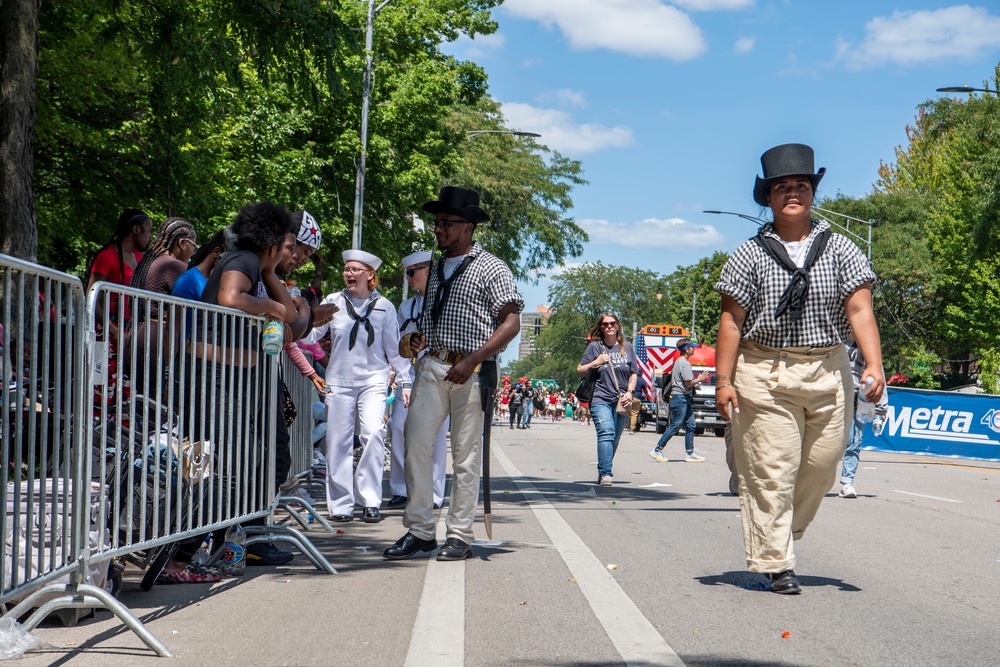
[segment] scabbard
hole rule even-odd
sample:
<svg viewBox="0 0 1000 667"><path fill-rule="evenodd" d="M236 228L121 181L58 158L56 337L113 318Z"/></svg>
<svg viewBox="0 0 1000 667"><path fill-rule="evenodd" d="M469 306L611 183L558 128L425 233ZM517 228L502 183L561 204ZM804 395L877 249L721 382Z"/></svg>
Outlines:
<svg viewBox="0 0 1000 667"><path fill-rule="evenodd" d="M491 360L482 363L479 374L482 404L484 416L482 460L482 487L484 511L484 523L488 537L492 542L492 523L490 477L490 441L497 380L497 367L496 362Z"/></svg>

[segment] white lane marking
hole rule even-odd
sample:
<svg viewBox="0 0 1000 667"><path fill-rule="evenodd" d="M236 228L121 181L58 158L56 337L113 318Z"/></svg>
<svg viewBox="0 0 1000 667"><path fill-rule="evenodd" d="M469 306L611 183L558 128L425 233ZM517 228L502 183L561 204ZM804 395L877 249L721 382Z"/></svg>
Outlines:
<svg viewBox="0 0 1000 667"><path fill-rule="evenodd" d="M899 490L894 490L894 492L902 494L924 498L946 502L953 503L962 503L963 501L952 499L945 498L922 494L910 492Z"/></svg>
<svg viewBox="0 0 1000 667"><path fill-rule="evenodd" d="M432 558L428 564L424 585L404 667L421 667L431 664L447 667L462 667L464 662L465 600L465 561L439 562ZM443 513L437 528L438 536L446 534Z"/></svg>
<svg viewBox="0 0 1000 667"><path fill-rule="evenodd" d="M661 665L671 667L684 667L684 663L620 587L610 573L555 509L520 472L496 443L490 450L521 492L526 494L526 501L563 559L618 652L627 664L636 666Z"/></svg>

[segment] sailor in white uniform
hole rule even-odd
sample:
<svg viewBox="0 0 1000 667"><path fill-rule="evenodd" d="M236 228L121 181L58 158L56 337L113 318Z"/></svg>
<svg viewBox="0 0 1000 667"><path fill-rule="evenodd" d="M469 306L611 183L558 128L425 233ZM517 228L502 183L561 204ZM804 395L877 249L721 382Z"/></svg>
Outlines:
<svg viewBox="0 0 1000 667"><path fill-rule="evenodd" d="M375 255L359 250L343 251L345 290L326 296L323 303L332 303L339 308L329 323L313 329L305 340L309 343L318 342L329 330L332 344L326 374L326 382L330 389L325 400L328 415L326 440L327 452L327 507L332 520L338 522L352 521L355 503L363 505L362 521L370 523L381 521L382 479L383 475L386 402L391 364L401 382L401 405L408 406L411 386L411 362L398 353L399 333L395 307L376 290L378 282L376 272L382 262ZM352 476L353 446L356 418L360 420L360 438L364 449L356 470Z"/></svg>
<svg viewBox="0 0 1000 667"><path fill-rule="evenodd" d="M428 274L432 253L428 251L420 251L407 256L402 261L409 287L414 292L414 296L404 301L400 306L397 317L401 339L409 333L421 331L420 325ZM392 497L387 504L388 508L404 508L408 500L405 477L404 454L405 450L404 425L409 409L401 402L402 384L397 387L397 395L389 422L391 444L390 490ZM443 504L446 473L448 419L439 432L433 448L433 502L437 508ZM413 381L415 372L411 370L409 381Z"/></svg>

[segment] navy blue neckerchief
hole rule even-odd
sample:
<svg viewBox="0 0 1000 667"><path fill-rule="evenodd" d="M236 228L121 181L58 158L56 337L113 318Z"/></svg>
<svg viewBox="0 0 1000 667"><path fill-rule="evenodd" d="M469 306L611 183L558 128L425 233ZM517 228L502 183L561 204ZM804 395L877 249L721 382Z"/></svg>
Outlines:
<svg viewBox="0 0 1000 667"><path fill-rule="evenodd" d="M450 278L445 279L444 274L444 258L440 259L436 265L438 281L438 287L435 294L435 298L432 310L432 322L437 325L454 282L468 267L478 255L474 256L470 252L456 268L454 272Z"/></svg>
<svg viewBox="0 0 1000 667"><path fill-rule="evenodd" d="M350 333L349 342L349 351L355 346L360 324L364 323L367 334L367 344L370 348L374 342L375 336L374 328L369 320L370 315L379 296L378 291L373 291L367 303L367 307L363 315L359 316L355 310L351 301L351 294L346 288L342 293L345 301L347 314L356 321Z"/></svg>
<svg viewBox="0 0 1000 667"><path fill-rule="evenodd" d="M776 320L788 312L790 325L797 323L805 309L809 286L808 272L824 251L831 235L830 229L821 232L813 242L807 254L803 267L797 267L790 258L784 245L778 239L758 233L753 239L771 258L792 275L790 282L779 299L774 315Z"/></svg>

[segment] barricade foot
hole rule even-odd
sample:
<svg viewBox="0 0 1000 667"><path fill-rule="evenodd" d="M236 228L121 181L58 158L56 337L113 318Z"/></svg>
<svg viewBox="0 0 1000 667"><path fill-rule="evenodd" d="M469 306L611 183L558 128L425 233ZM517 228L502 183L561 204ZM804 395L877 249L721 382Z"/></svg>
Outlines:
<svg viewBox="0 0 1000 667"><path fill-rule="evenodd" d="M308 501L298 496L282 496L277 499L276 506L286 511L302 525L305 530L310 530L308 523L297 510L293 509L293 505L297 503L304 509L309 512L316 521L326 530L331 533L335 532L335 528L323 517L321 513L316 511L315 507Z"/></svg>
<svg viewBox="0 0 1000 667"><path fill-rule="evenodd" d="M101 608L109 610L125 624L154 652L161 657L174 657L170 651L130 610L107 591L101 588L87 584L75 586L67 584L54 584L39 589L8 612L4 617L17 618L36 606L38 607L22 625L29 632L39 625L50 614L61 609L82 608ZM45 600L42 604L38 605L41 600Z"/></svg>
<svg viewBox="0 0 1000 667"><path fill-rule="evenodd" d="M299 549L302 554L306 556L316 568L329 574L337 574L336 570L329 562L304 535L292 527L275 525L262 526L246 526L247 536L246 545L271 540L291 543Z"/></svg>

